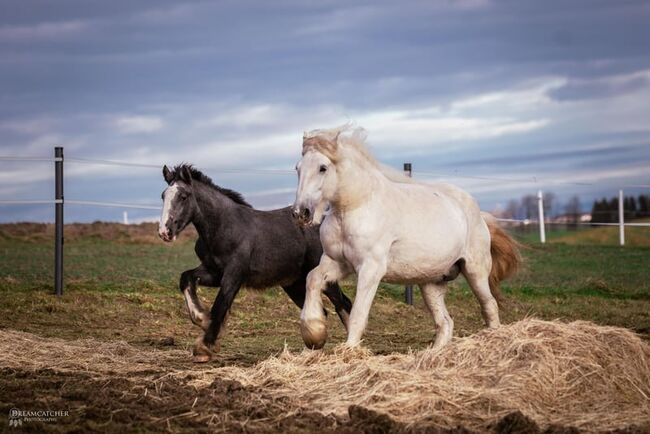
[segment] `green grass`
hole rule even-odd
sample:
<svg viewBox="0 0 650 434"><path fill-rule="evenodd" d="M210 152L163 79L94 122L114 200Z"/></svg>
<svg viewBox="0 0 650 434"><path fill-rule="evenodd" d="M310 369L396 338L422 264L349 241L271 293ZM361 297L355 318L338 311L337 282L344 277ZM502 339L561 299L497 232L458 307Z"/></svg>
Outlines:
<svg viewBox="0 0 650 434"><path fill-rule="evenodd" d="M611 246L583 246L560 244L527 246L523 251L525 259L523 269L518 275L505 285L512 293L544 296L576 294L635 299L641 298L650 299L650 281L645 273L650 267L650 248L642 248Z"/></svg>
<svg viewBox="0 0 650 434"><path fill-rule="evenodd" d="M573 231L555 238L553 241L570 244L592 245L596 244L601 245L619 245L619 227L607 226L609 227L603 227L589 228L585 230ZM650 227L625 227L625 244L629 246L650 247ZM643 222L648 223L647 219Z"/></svg>
<svg viewBox="0 0 650 434"><path fill-rule="evenodd" d="M565 226L547 225L545 234L547 242L586 246L589 245L600 245L619 246L619 229L617 226L595 227L581 225L574 229L570 229ZM639 247L650 247L650 227L625 227L625 244L628 246ZM524 228L517 228L515 232L516 238L525 243L536 244L540 243L539 227L532 225ZM650 219L634 220L640 223L649 223Z"/></svg>
<svg viewBox="0 0 650 434"><path fill-rule="evenodd" d="M177 284L181 272L199 264L193 253L193 243L186 241L168 245L152 242L142 244L118 242L94 238L82 238L67 242L65 246L65 294L61 299L53 297L53 259L51 241L27 241L11 237L0 239L0 326L51 336L61 336L67 338L92 337L105 340L122 339L137 345L156 345L162 337L173 336L177 346L190 347L199 332L189 321ZM525 266L517 276L502 285L509 301L502 311L503 322L510 322L531 315L547 319L590 320L603 324L629 327L646 336L650 333L650 247L589 246L552 243L545 245L534 243L524 247ZM281 350L286 343L292 349L302 348L298 325L299 311L278 288L263 293L243 289L233 307L227 336L222 347L223 363L251 363ZM403 304L403 286L382 284L375 301L365 339L368 346L378 353L422 348L430 343L434 335L433 321L423 305L419 292L415 290L415 307ZM456 323L456 335L469 335L482 327L479 305L461 277L453 284L447 298L449 310ZM330 342L343 342L346 334L334 313L329 316ZM203 288L200 293L206 302L214 298L214 289ZM353 296L353 285L347 285L344 290Z"/></svg>
<svg viewBox="0 0 650 434"><path fill-rule="evenodd" d="M162 287L171 287L177 284L180 271L198 266L199 262L193 251L194 242L183 242L175 245L159 244L127 244L95 239L87 239L66 243L64 250L65 265L64 270L66 285L71 290L82 287L88 289L124 291L135 291L144 281ZM12 278L14 282L13 290L52 289L54 266L53 246L49 243L37 243L18 240L1 240L0 245L0 278Z"/></svg>
<svg viewBox="0 0 650 434"><path fill-rule="evenodd" d="M517 230L514 234L519 241L526 244L535 244L540 242L539 228L532 225L524 229ZM548 242L552 242L575 231L571 231L565 228L547 227L545 234ZM579 231L584 229L578 228Z"/></svg>

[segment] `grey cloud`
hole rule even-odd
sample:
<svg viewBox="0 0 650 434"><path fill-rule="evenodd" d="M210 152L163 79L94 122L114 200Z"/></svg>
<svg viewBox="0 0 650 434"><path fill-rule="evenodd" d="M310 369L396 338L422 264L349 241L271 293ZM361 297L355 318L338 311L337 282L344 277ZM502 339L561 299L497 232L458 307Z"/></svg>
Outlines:
<svg viewBox="0 0 650 434"><path fill-rule="evenodd" d="M563 101L605 98L627 94L633 92L650 85L650 79L645 76L636 76L615 81L605 80L570 81L565 85L550 92L551 96L559 101Z"/></svg>
<svg viewBox="0 0 650 434"><path fill-rule="evenodd" d="M145 1L114 2L77 0L11 2L0 6L0 43L0 154L50 155L54 140L66 145L67 152L81 156L180 161L189 158L204 158L205 153L227 156L232 144L256 143L266 137L296 132L296 142L287 142L288 147L298 146L300 132L316 123L340 121L369 113L437 106L445 108L454 101L491 92L500 92L541 77L561 77L567 83L549 94L559 106L505 114L497 105L476 116L513 117L520 121L551 118L549 125L523 135L445 143L438 140L415 149L384 145L377 149L380 158L398 167L406 158L417 158L418 165L432 169L467 168L489 174L505 166L529 173L544 173L559 165L567 174L580 163L579 150L568 148L592 142L586 123L571 122L571 106L579 119L588 119L594 104L606 103L617 97L647 91L647 78L635 75L650 68L646 41L650 40L650 5L644 1L571 0L535 1L420 1L304 2L296 0L207 2ZM72 181L70 193L90 199L108 179L116 186L116 201L159 196L158 173L132 172L137 184L98 167L97 176L83 175L84 182ZM608 159L617 165L650 159L644 147L628 145L617 152L604 150L581 163L599 170ZM227 176L222 181L244 191L290 186L293 181ZM291 148L255 161L236 162L250 167L293 167ZM267 122L209 122L237 109L262 117L259 107L270 107ZM44 218L31 207L18 212L2 210L1 221L21 215ZM87 219L110 214L71 208L71 218ZM608 140L629 144L629 137L617 130ZM497 193L485 193L486 207L500 200ZM48 186L34 188L31 195L49 194ZM597 125L601 135L617 126ZM552 116L570 118L564 124ZM222 160L215 168L233 164ZM631 76L620 83L612 78ZM117 119L136 119L120 124Z"/></svg>

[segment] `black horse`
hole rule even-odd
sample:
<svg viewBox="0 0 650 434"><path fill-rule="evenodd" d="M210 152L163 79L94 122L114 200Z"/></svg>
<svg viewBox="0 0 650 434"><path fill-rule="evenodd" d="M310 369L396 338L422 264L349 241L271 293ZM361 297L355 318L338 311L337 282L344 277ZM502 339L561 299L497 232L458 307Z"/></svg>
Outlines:
<svg viewBox="0 0 650 434"><path fill-rule="evenodd" d="M289 207L271 211L254 210L239 193L215 185L211 179L190 165L183 164L172 169L163 168L163 177L169 185L162 194L163 208L158 235L166 242L172 241L190 223L194 224L199 236L194 249L201 262L199 267L183 272L180 279L180 289L184 296L193 322L204 330L203 336L198 339L193 350L194 362L207 362L218 349L227 316L236 295L242 286L260 289L280 285L298 307L302 308L305 298L306 275L319 263L322 252L318 228L304 227L296 222ZM346 327L351 303L337 284L330 284L325 293L334 305L338 315ZM209 313L203 306L196 294L197 284L210 287L221 287Z"/></svg>

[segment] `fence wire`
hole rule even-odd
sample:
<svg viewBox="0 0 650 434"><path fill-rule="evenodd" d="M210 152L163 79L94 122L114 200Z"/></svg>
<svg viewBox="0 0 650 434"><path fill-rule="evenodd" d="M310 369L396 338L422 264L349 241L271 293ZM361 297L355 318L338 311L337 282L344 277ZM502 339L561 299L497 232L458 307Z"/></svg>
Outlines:
<svg viewBox="0 0 650 434"><path fill-rule="evenodd" d="M540 178L536 176L517 178L510 178L474 175L466 175L456 172L452 173L412 170L413 175L420 175L447 178L473 179L478 180L493 181L508 184L513 184L530 183L542 185L557 184L581 186L594 186L600 184L597 182L583 182L573 181L551 180ZM161 169L164 164L156 164L115 160L78 157L65 157L65 163L71 163L102 165L128 167L137 167L155 169ZM218 171L223 173L246 174L263 174L286 175L294 175L296 171L287 169L267 169L245 168L207 168L204 170L209 170ZM63 161L63 158L52 158L25 156L0 156L0 161L33 161L54 162ZM623 188L650 188L650 184L627 184L620 186Z"/></svg>
<svg viewBox="0 0 650 434"><path fill-rule="evenodd" d="M160 170L163 166L163 164L157 164L135 163L113 160L83 158L73 157L74 158L66 157L66 163L70 162L84 164L106 165L113 166L132 167L151 168ZM204 170L212 170L224 173L258 174L295 174L295 171L282 169L266 169L244 168L219 168L215 169L207 168Z"/></svg>
<svg viewBox="0 0 650 434"><path fill-rule="evenodd" d="M46 200L0 200L0 204L16 205L29 204L52 204L63 203L63 201L61 200L53 199L50 199Z"/></svg>
<svg viewBox="0 0 650 434"><path fill-rule="evenodd" d="M36 161L51 162L59 162L64 160L58 157L47 158L43 157L18 156L0 156L0 161L28 161L32 162Z"/></svg>
<svg viewBox="0 0 650 434"><path fill-rule="evenodd" d="M81 205L98 206L108 207L127 208L142 209L157 210L161 210L162 206L134 204L117 202L104 202L94 201L72 200L66 200L65 204Z"/></svg>
<svg viewBox="0 0 650 434"><path fill-rule="evenodd" d="M65 157L65 159L56 157L12 156L0 156L0 161L15 162L19 161L32 162L60 162L95 165L102 165L124 167L136 167L152 169L161 169L164 164L155 164L93 158L75 157ZM465 175L458 173L446 173L415 170L413 175L492 181L507 184L519 184L524 183L541 184L558 184L582 186L595 186L598 182L573 182L557 180L550 181L541 179L535 176L520 178L511 178L469 175ZM65 204L137 209L160 210L161 206L154 205L117 202L108 202L84 200L66 200ZM218 171L222 173L241 174L286 175L295 175L295 170L279 169L232 168L220 168L212 169L208 168L204 170ZM0 205L31 205L64 203L62 200L0 200ZM620 223L575 222L570 225L589 226L620 226ZM534 220L498 218L498 221L510 223L533 224L540 224ZM625 188L650 188L650 184L629 184L621 186ZM623 225L631 226L648 227L650 223L641 223L630 222ZM554 222L545 219L543 223L553 225L566 225L567 223Z"/></svg>
<svg viewBox="0 0 650 434"><path fill-rule="evenodd" d="M544 220L544 225L571 226L621 226L621 223L610 223L588 222L556 222L549 220ZM523 219L496 218L497 221L509 223L519 223L525 225L538 225L540 224L539 220ZM623 226L650 227L650 223L638 222L624 222Z"/></svg>

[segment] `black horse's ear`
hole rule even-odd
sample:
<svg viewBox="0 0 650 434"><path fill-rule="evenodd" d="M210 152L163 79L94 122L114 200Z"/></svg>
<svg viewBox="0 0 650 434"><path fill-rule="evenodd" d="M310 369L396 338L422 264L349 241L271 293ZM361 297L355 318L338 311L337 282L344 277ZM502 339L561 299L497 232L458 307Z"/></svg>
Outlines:
<svg viewBox="0 0 650 434"><path fill-rule="evenodd" d="M193 183L192 182L192 175L189 167L185 166L183 166L180 172L180 179L186 183L189 184Z"/></svg>
<svg viewBox="0 0 650 434"><path fill-rule="evenodd" d="M170 185L173 180L173 174L171 170L165 165L162 171L165 181Z"/></svg>

